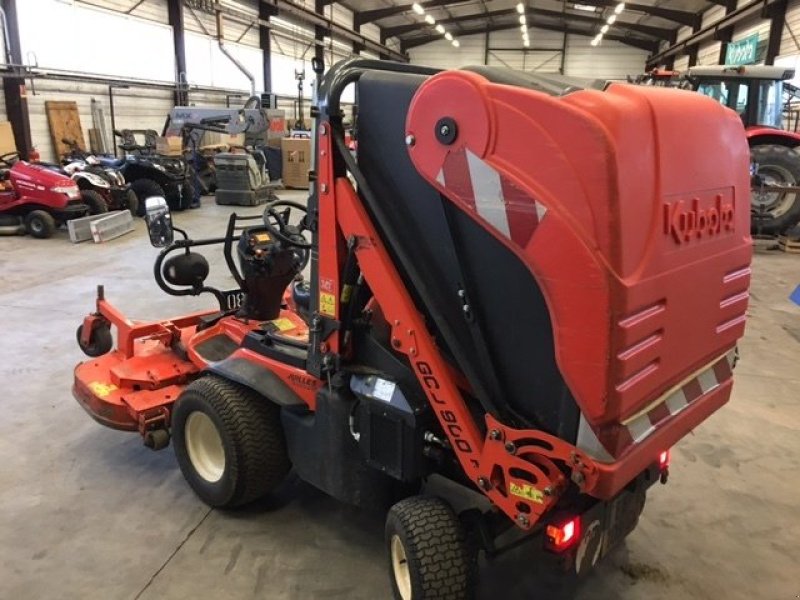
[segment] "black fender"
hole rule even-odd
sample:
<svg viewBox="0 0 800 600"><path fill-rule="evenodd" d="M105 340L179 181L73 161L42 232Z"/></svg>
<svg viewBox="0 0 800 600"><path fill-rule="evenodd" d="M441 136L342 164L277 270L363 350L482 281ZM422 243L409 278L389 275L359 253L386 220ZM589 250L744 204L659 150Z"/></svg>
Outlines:
<svg viewBox="0 0 800 600"><path fill-rule="evenodd" d="M253 390L273 402L281 406L305 406L305 402L285 383L276 375L268 369L241 357L230 357L220 361L209 363L203 373L211 373L244 386Z"/></svg>

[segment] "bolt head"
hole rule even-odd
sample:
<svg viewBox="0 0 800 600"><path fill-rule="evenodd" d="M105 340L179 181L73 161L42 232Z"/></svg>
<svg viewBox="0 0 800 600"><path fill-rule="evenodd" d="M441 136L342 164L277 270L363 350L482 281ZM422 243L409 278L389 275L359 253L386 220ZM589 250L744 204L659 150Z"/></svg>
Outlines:
<svg viewBox="0 0 800 600"><path fill-rule="evenodd" d="M440 127L440 135L445 136L449 135L450 131L450 127L449 126L445 124Z"/></svg>
<svg viewBox="0 0 800 600"><path fill-rule="evenodd" d="M494 440L498 440L501 438L501 434L499 430L495 429L491 430L489 435L490 439Z"/></svg>
<svg viewBox="0 0 800 600"><path fill-rule="evenodd" d="M521 525L525 527L529 526L529 521L528 517L523 514L519 514L516 518L517 522Z"/></svg>
<svg viewBox="0 0 800 600"><path fill-rule="evenodd" d="M416 142L415 136L411 134L410 134L405 137L405 142L407 146L412 147L415 145L415 140Z"/></svg>
<svg viewBox="0 0 800 600"><path fill-rule="evenodd" d="M491 484L489 480L485 477L479 477L478 480L478 486L483 490L488 490L491 488Z"/></svg>
<svg viewBox="0 0 800 600"><path fill-rule="evenodd" d="M505 449L508 453L512 455L516 453L516 446L511 442L507 442L505 445Z"/></svg>

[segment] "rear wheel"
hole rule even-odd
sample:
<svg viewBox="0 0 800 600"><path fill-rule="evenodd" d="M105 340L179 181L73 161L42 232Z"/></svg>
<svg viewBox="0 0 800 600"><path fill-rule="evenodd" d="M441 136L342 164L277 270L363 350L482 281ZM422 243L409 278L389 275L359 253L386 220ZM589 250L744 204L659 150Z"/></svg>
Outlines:
<svg viewBox="0 0 800 600"><path fill-rule="evenodd" d="M800 222L800 194L792 192L761 192L755 187L751 192L752 233L773 235L784 232ZM751 147L751 160L758 165L758 174L766 185L780 185L795 186L800 185L800 153L786 146L769 144Z"/></svg>
<svg viewBox="0 0 800 600"><path fill-rule="evenodd" d="M416 496L400 501L392 507L387 517L385 533L394 598L398 600L421 600L426 599L449 600L464 600L474 597L477 580L477 554L468 542L465 530L451 507L440 498Z"/></svg>
<svg viewBox="0 0 800 600"><path fill-rule="evenodd" d="M131 184L131 189L137 197L138 201L136 216L144 217L145 212L145 203L147 198L154 197L165 197L164 189L156 182L150 179L144 178L135 180Z"/></svg>
<svg viewBox="0 0 800 600"><path fill-rule="evenodd" d="M108 206L101 194L92 190L85 190L81 192L82 201L89 207L89 214L94 215L102 214L108 212Z"/></svg>
<svg viewBox="0 0 800 600"><path fill-rule="evenodd" d="M262 497L271 491L284 479L290 468L280 417L280 408L251 389L215 376L207 376L190 383L176 402L172 418L172 433L176 456L183 475L192 488L203 501L210 506L226 508L238 506Z"/></svg>
<svg viewBox="0 0 800 600"><path fill-rule="evenodd" d="M32 237L43 239L51 237L55 233L56 225L54 218L48 212L41 210L34 210L27 214L24 220L26 230Z"/></svg>

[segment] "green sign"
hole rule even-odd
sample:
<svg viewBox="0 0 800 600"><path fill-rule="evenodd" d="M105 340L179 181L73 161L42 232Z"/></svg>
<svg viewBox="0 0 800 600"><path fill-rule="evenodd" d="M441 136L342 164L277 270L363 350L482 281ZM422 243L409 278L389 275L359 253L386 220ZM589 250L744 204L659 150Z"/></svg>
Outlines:
<svg viewBox="0 0 800 600"><path fill-rule="evenodd" d="M757 54L759 38L758 34L753 34L739 41L727 43L726 56L725 64L731 66L746 65L755 63L757 59Z"/></svg>

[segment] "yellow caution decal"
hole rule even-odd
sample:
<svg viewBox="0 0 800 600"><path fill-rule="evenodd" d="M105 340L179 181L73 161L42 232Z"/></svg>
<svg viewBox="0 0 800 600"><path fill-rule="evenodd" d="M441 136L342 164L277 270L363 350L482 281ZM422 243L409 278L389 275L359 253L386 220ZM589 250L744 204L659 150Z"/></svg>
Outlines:
<svg viewBox="0 0 800 600"><path fill-rule="evenodd" d="M528 484L523 484L519 485L511 481L510 486L510 493L515 496L526 499L539 504L544 504L544 495L542 491Z"/></svg>
<svg viewBox="0 0 800 600"><path fill-rule="evenodd" d="M270 321L278 330L282 332L291 330L295 328L294 324L290 319L286 318L278 318Z"/></svg>
<svg viewBox="0 0 800 600"><path fill-rule="evenodd" d="M319 309L321 314L331 317L335 317L336 313L336 298L334 294L324 292L320 292L320 296Z"/></svg>
<svg viewBox="0 0 800 600"><path fill-rule="evenodd" d="M105 398L106 397L118 389L114 384L95 381L88 384L89 389L97 396L101 398Z"/></svg>

